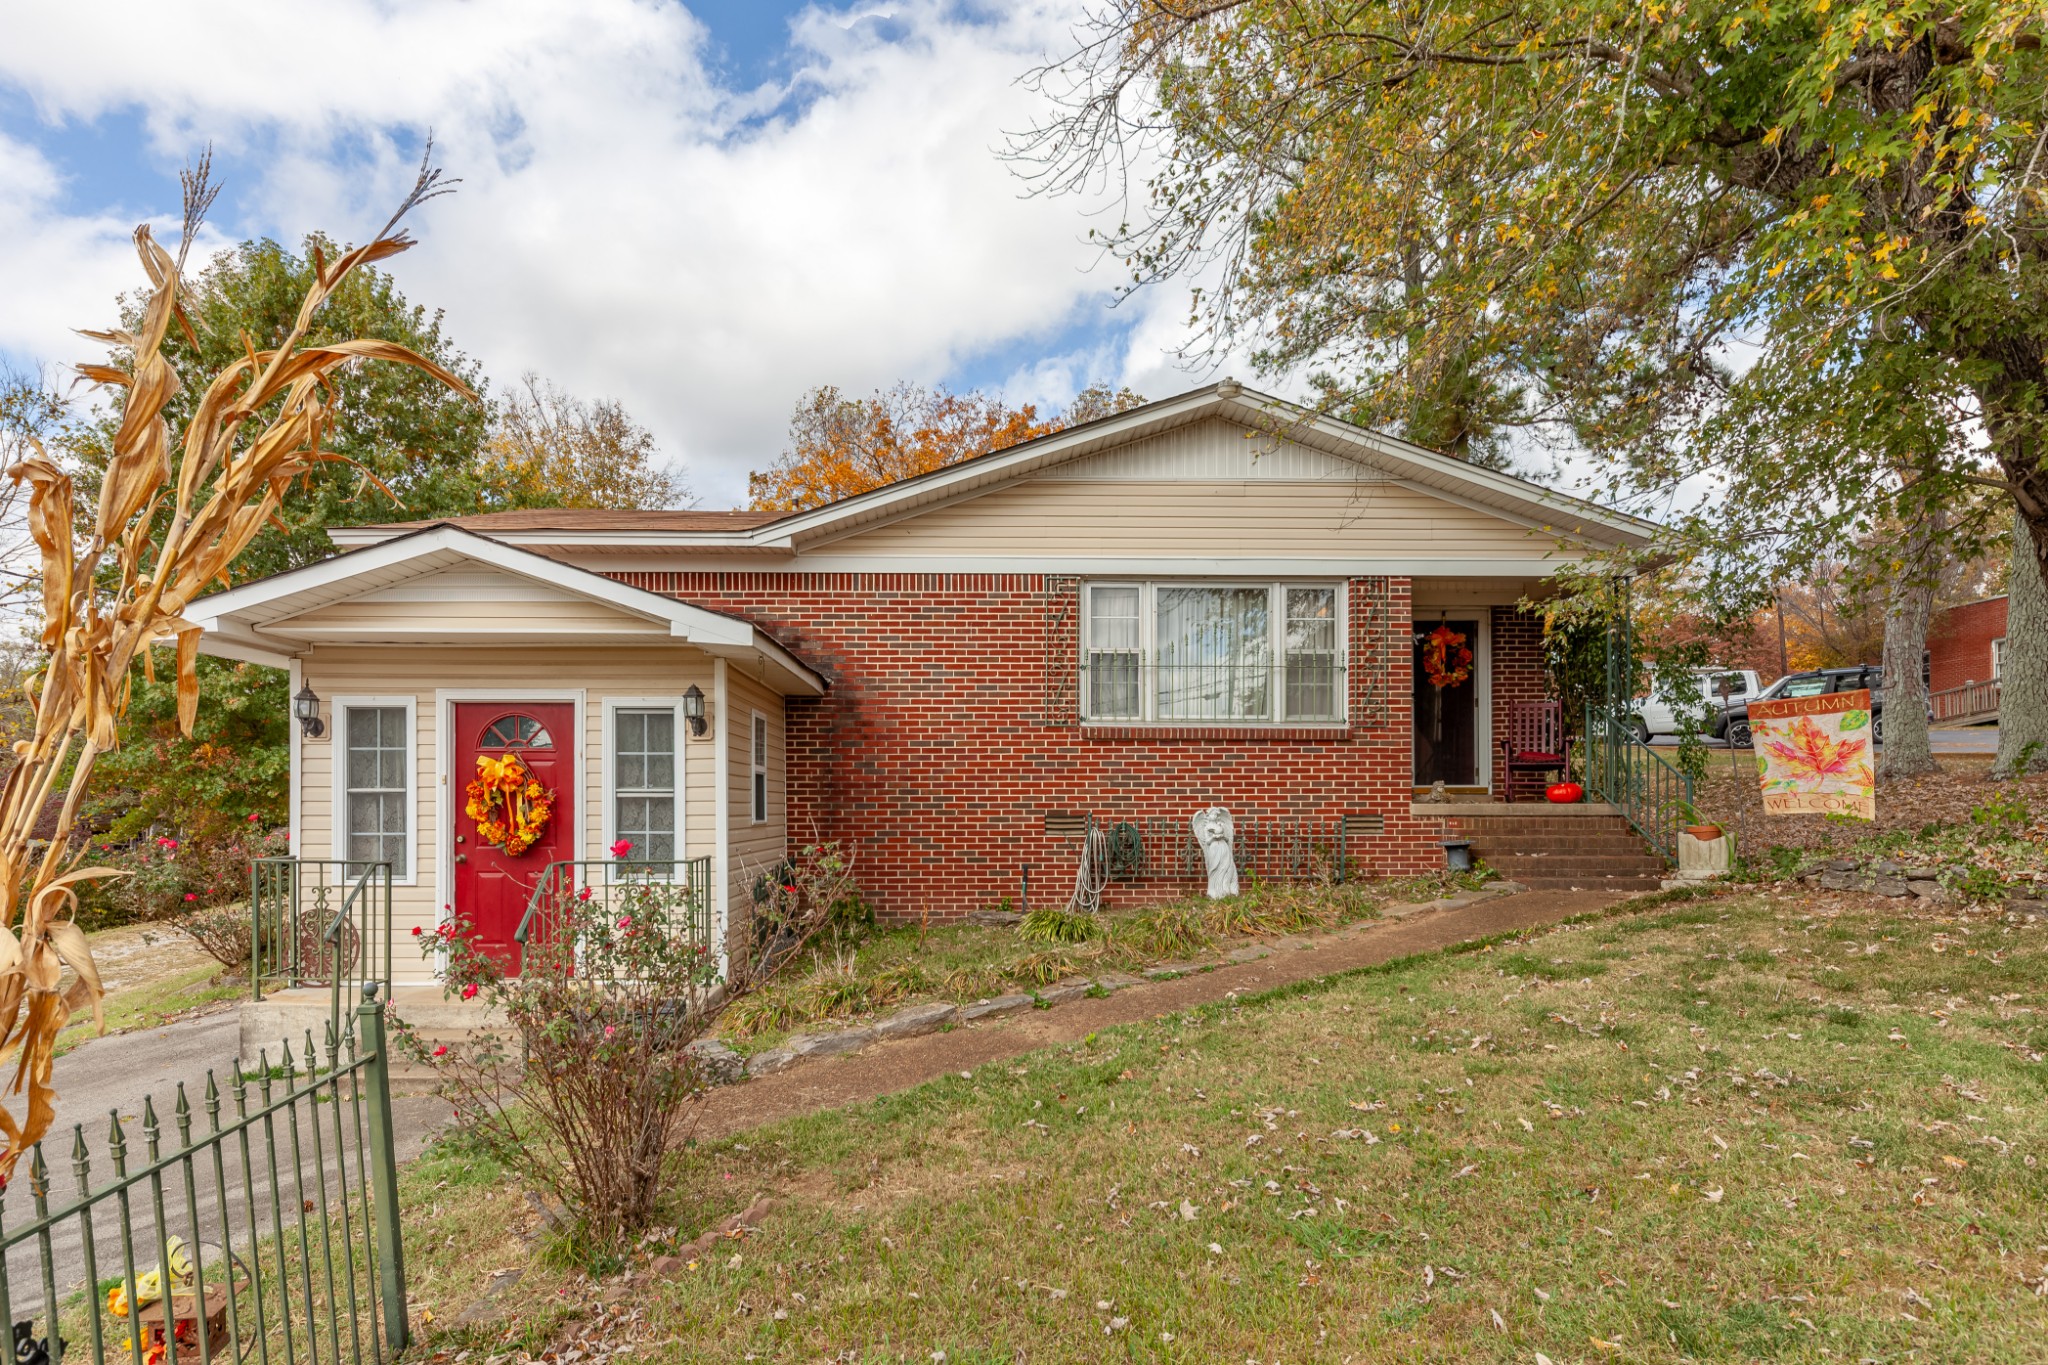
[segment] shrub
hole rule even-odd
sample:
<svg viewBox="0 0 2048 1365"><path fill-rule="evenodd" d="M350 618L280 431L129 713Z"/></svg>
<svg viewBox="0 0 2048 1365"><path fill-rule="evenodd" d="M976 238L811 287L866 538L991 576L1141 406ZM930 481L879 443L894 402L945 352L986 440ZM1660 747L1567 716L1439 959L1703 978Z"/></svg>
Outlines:
<svg viewBox="0 0 2048 1365"><path fill-rule="evenodd" d="M692 1044L824 929L847 892L845 860L832 845L805 850L807 872L780 882L767 901L775 913L769 931L729 943L727 960L702 936L691 889L665 881L604 879L544 906L543 929L525 948L519 976L508 976L497 956L477 948L469 925L456 921L420 938L428 955L446 954L446 990L465 999L481 998L504 1022L498 1031L478 1031L464 1045L428 1047L404 1033L412 1054L435 1068L465 1140L567 1210L579 1244L610 1255L654 1220L667 1166L688 1138L687 1112L704 1090Z"/></svg>
<svg viewBox="0 0 2048 1365"><path fill-rule="evenodd" d="M88 851L88 859L119 870L125 875L97 882L82 918L93 928L172 919L203 909L248 902L251 864L258 857L283 856L290 850L286 832L247 826L204 835L162 834L139 838L123 846L103 840Z"/></svg>
<svg viewBox="0 0 2048 1365"><path fill-rule="evenodd" d="M1101 933L1101 924L1094 916L1052 907L1042 907L1026 913L1017 926L1018 935L1029 941L1068 944L1083 943Z"/></svg>
<svg viewBox="0 0 2048 1365"><path fill-rule="evenodd" d="M180 916L172 921L173 926L193 939L211 956L231 971L246 972L252 960L251 919L246 907L237 905L211 907Z"/></svg>

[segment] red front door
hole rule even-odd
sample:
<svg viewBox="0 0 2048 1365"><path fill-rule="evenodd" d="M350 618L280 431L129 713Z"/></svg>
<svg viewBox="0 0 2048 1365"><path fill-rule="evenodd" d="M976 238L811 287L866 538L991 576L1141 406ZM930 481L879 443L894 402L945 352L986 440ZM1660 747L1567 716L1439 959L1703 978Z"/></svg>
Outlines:
<svg viewBox="0 0 2048 1365"><path fill-rule="evenodd" d="M577 810L574 705L566 702L539 703L461 702L455 705L455 757L454 910L473 925L477 945L497 958L509 973L518 970L519 953L514 938L537 880L552 861L574 858ZM516 856L481 840L477 821L468 815L465 789L476 776L479 756L499 759L516 752L532 777L554 793L551 817L532 845Z"/></svg>

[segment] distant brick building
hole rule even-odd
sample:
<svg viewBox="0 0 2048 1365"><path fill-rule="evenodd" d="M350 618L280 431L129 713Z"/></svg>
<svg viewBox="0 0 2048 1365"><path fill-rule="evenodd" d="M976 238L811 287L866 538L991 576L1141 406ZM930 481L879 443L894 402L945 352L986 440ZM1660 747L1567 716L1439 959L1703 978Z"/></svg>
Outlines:
<svg viewBox="0 0 2048 1365"><path fill-rule="evenodd" d="M1929 689L1937 692L1975 682L1991 681L1999 676L1999 658L2007 628L2007 597L2001 595L1955 606L1935 614L1928 633Z"/></svg>

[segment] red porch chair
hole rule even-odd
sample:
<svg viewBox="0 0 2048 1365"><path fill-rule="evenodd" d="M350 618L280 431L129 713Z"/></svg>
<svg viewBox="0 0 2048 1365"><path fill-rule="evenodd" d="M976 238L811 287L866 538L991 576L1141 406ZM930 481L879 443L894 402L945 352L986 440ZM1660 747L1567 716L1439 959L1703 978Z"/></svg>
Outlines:
<svg viewBox="0 0 2048 1365"><path fill-rule="evenodd" d="M1510 802L1517 800L1517 789L1527 775L1536 777L1539 791L1546 784L1541 779L1543 774L1556 772L1561 780L1568 774L1570 740L1567 734L1562 703L1557 700L1513 703L1505 716L1504 733L1498 740L1501 753L1501 769L1506 799Z"/></svg>

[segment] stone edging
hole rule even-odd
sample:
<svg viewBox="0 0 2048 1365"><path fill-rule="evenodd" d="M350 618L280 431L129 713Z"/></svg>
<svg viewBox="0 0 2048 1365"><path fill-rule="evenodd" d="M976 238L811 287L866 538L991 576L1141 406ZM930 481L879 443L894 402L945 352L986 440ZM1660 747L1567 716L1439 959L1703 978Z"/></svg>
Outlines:
<svg viewBox="0 0 2048 1365"><path fill-rule="evenodd" d="M795 1036L780 1046L746 1057L716 1039L704 1039L690 1045L710 1083L723 1085L777 1073L811 1060L857 1052L878 1043L924 1035L960 1024L1009 1014L1029 1008L1052 1008L1079 999L1209 971L1218 967L1261 959L1285 948L1307 949L1338 934L1368 931L1375 925L1434 911L1455 909L1527 889L1515 882L1503 881L1427 902L1389 905L1372 919L1330 934L1257 941L1224 954L1218 960L1163 964L1136 975L1114 972L1098 978L1071 978L1032 992L1010 994L959 1005L944 1001L912 1005L869 1024L835 1031Z"/></svg>

